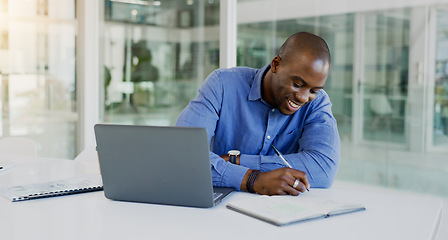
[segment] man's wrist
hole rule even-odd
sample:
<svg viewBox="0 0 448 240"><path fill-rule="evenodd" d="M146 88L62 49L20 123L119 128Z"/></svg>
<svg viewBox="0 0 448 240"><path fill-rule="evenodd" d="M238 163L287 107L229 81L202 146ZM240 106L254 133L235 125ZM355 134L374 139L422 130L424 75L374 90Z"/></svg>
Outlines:
<svg viewBox="0 0 448 240"><path fill-rule="evenodd" d="M236 150L231 150L229 151L228 152L229 158L229 162L233 164L239 165L239 159L240 151Z"/></svg>
<svg viewBox="0 0 448 240"><path fill-rule="evenodd" d="M258 176L261 171L257 170L252 170L249 175L246 184L246 190L251 193L256 193L256 191L254 189L254 185L256 180Z"/></svg>

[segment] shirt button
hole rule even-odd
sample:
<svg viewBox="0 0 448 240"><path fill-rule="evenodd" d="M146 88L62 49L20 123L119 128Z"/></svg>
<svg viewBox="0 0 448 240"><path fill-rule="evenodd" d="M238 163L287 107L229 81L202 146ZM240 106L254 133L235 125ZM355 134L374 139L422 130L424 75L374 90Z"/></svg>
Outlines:
<svg viewBox="0 0 448 240"><path fill-rule="evenodd" d="M271 137L269 136L267 136L268 141Z"/></svg>
<svg viewBox="0 0 448 240"><path fill-rule="evenodd" d="M272 112L275 112L275 109L272 109Z"/></svg>

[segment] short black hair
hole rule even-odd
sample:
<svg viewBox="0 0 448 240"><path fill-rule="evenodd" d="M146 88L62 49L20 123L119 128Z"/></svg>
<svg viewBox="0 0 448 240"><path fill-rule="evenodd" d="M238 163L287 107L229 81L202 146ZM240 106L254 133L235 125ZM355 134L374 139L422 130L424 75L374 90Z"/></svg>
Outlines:
<svg viewBox="0 0 448 240"><path fill-rule="evenodd" d="M314 34L306 32L297 32L289 37L283 44L280 48L278 55L283 59L287 59L289 54L294 54L307 52L307 53L311 54L317 58L328 61L329 64L331 64L331 57L329 47L324 39Z"/></svg>

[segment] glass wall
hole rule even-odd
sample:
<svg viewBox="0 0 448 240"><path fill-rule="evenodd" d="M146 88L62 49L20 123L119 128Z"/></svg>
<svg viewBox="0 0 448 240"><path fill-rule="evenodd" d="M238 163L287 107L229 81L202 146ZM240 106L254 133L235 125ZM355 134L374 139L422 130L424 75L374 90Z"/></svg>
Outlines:
<svg viewBox="0 0 448 240"><path fill-rule="evenodd" d="M435 88L434 111L433 143L434 146L448 149L448 9L446 8L437 10L436 44L435 71Z"/></svg>
<svg viewBox="0 0 448 240"><path fill-rule="evenodd" d="M333 106L333 113L337 119L341 137L346 140L351 140L354 132L359 132L361 140L384 142L405 143L404 121L407 93L408 71L409 25L409 11L404 9L396 11L366 14L363 28L364 34L364 41L362 49L356 49L362 53L363 76L356 80L355 86L363 91L359 98L363 103L361 110L353 109L354 94L353 73L354 43L355 39L354 30L354 14L347 14L294 19L271 22L261 22L238 25L238 54L237 64L241 66L261 67L270 62L286 38L296 32L305 31L314 33L322 37L327 41L333 57L331 73L327 81L325 88L332 98ZM354 129L352 122L353 117L363 118L361 129Z"/></svg>
<svg viewBox="0 0 448 240"><path fill-rule="evenodd" d="M76 30L75 0L48 1L44 0L0 0L0 53L1 119L0 137L19 136L31 138L38 143L38 155L50 157L73 158L75 154L76 130L78 119L76 108L75 62Z"/></svg>
<svg viewBox="0 0 448 240"><path fill-rule="evenodd" d="M317 14L308 17L296 16L275 1L239 1L246 9L238 11L262 11L251 20L245 14L243 22L238 24L237 39L237 65L260 68L269 63L276 54L281 44L293 33L303 31L312 32L324 38L329 45L332 56L332 68L325 87L331 98L333 113L337 120L342 143L341 164L337 179L358 182L426 193L448 196L448 187L445 183L448 179L447 162L446 153L448 149L446 134L444 130L446 118L443 114L444 105L443 100L447 95L443 88L448 75L447 34L447 8L438 11L437 24L436 69L435 89L429 89L434 79L416 80L415 74L419 73L419 78L429 76L423 72L427 63L415 53L413 60L410 53L422 51L421 55L428 55L427 50L431 45L424 41L418 42L416 37L411 38L411 28L417 34L429 34L420 39L430 39L436 36L430 36L424 8L416 7L407 7L370 11L347 11L337 14ZM442 146L437 153L424 146L428 141L427 123L422 116L427 110L423 102L434 101L434 144ZM411 67L415 67L416 61L423 70L411 74ZM320 12L335 12L324 7L319 5ZM418 137L421 141L411 141L411 137ZM428 94L427 90L435 91L435 95ZM429 96L435 96L435 99L424 99Z"/></svg>
<svg viewBox="0 0 448 240"><path fill-rule="evenodd" d="M183 1L113 1L105 0L105 6L103 46L104 80L104 109L102 118L103 122L148 125L173 125L180 112L196 94L201 84L208 75L219 66L219 0Z"/></svg>
<svg viewBox="0 0 448 240"><path fill-rule="evenodd" d="M410 18L408 9L401 9L377 13L369 13L364 16L363 34L362 39L364 39L362 50L362 76L360 80L362 106L362 139L372 141L390 144L391 143L406 144L405 127L405 112L407 100L408 73L409 57L409 42Z"/></svg>

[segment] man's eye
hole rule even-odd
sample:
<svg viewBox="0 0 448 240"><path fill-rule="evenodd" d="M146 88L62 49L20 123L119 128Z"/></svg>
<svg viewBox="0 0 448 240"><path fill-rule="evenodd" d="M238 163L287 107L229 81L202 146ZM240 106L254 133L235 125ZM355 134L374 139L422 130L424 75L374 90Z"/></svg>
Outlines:
<svg viewBox="0 0 448 240"><path fill-rule="evenodd" d="M317 89L317 91L312 89L309 91L313 94L315 94L319 91Z"/></svg>
<svg viewBox="0 0 448 240"><path fill-rule="evenodd" d="M293 83L294 87L299 88L302 86L296 83Z"/></svg>

